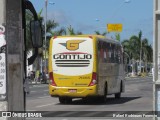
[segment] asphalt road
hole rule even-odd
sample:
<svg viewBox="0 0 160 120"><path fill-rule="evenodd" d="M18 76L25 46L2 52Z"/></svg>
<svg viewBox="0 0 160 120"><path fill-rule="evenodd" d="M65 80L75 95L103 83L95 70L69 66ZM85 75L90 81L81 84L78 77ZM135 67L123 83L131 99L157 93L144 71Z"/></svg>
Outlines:
<svg viewBox="0 0 160 120"><path fill-rule="evenodd" d="M49 96L48 91L48 85L46 84L39 84L30 86L31 90L30 94L27 95L26 101L27 101L26 105L27 111L44 111L42 116L49 116L53 117L58 120L59 118L64 117L76 117L74 118L75 120L78 118L87 117L86 120L89 120L88 116L89 117L95 117L93 118L100 117L111 117L111 118L115 117L120 118L125 118L123 117L126 113L131 120L132 118L132 114L136 115L149 114L153 114L148 111L152 111L153 96L152 85L152 80L151 76L146 78L127 78L126 80L126 84L125 91L126 92L122 93L122 98L120 99L115 99L113 95L109 96L106 103L102 103L98 100L97 99L89 100L76 99L70 104L65 105L59 103L58 98L54 98ZM148 119L148 117L146 118L141 118L142 120L144 119L151 120L150 116ZM63 118L63 119L68 120L68 119Z"/></svg>

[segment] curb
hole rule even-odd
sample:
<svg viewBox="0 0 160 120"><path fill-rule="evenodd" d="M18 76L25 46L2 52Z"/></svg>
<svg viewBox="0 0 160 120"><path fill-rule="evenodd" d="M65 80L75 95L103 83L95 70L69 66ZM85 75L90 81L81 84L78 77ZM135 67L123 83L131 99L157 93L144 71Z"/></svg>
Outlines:
<svg viewBox="0 0 160 120"><path fill-rule="evenodd" d="M145 77L141 76L136 76L132 77L125 77L125 79L131 78L129 79L136 78L152 78L152 76L143 76Z"/></svg>

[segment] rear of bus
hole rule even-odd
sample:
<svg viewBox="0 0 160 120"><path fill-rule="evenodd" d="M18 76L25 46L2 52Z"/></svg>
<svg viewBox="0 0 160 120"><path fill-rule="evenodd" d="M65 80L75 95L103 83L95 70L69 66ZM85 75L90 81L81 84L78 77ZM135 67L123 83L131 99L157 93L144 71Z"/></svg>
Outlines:
<svg viewBox="0 0 160 120"><path fill-rule="evenodd" d="M87 36L88 37L72 36L68 37L64 37L60 36L62 37L55 37L50 40L49 57L49 71L50 79L49 90L49 94L54 97L65 98L63 97L76 98L81 98L91 96L95 96L97 93L97 86L96 61L96 57L95 50L96 52L95 42L96 42L94 38Z"/></svg>

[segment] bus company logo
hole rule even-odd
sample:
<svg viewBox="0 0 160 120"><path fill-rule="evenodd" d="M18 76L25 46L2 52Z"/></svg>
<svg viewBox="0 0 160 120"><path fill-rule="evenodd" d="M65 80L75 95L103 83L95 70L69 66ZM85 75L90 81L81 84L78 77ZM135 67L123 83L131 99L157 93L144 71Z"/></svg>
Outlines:
<svg viewBox="0 0 160 120"><path fill-rule="evenodd" d="M55 60L55 63L57 67L88 67L90 63L91 58L92 60L92 55L87 53L79 52L65 52L61 53L58 53L53 55L53 59Z"/></svg>
<svg viewBox="0 0 160 120"><path fill-rule="evenodd" d="M66 49L71 50L69 51L74 51L78 49L79 49L79 44L85 41L86 40L69 40L67 41L65 42L67 43L59 43L62 45L66 47Z"/></svg>

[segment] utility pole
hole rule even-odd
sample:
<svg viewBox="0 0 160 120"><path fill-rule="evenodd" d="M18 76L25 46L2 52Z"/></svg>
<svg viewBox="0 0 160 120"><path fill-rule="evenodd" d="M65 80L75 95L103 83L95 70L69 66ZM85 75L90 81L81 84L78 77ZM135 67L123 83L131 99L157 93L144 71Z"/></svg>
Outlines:
<svg viewBox="0 0 160 120"><path fill-rule="evenodd" d="M47 19L47 10L48 0L45 0L45 38L44 49L45 53L44 62L44 70L46 75L47 63L47 62L46 59L47 61L46 56L46 36L47 38L46 33L46 31L47 27L46 29Z"/></svg>
<svg viewBox="0 0 160 120"><path fill-rule="evenodd" d="M8 110L11 111L24 111L24 90L23 86L24 72L24 36L22 24L22 0L6 0L6 31L7 49L7 79L8 83L7 87L8 95ZM16 118L16 120L19 120L23 118L21 118Z"/></svg>
<svg viewBox="0 0 160 120"><path fill-rule="evenodd" d="M5 32L4 33L7 46L6 44L6 52L5 50L6 56L6 65L5 63L6 68L5 71L6 75L6 79L3 80L6 81L6 85L4 81L2 86L6 86L6 93L2 96L6 98L2 100L4 101L0 101L0 111L25 111L24 106L24 90L23 86L24 72L24 36L22 24L22 0L0 0L0 25L4 27L5 28ZM9 118L5 117L2 119L22 120L25 118ZM0 71L1 69L2 68L0 64ZM0 81L1 79L1 73L0 75ZM1 64L1 60L0 62Z"/></svg>
<svg viewBox="0 0 160 120"><path fill-rule="evenodd" d="M153 110L158 112L158 118L156 117L153 119L158 120L160 119L160 38L159 40L160 36L160 7L159 0L154 0L153 3L154 1L153 5L154 3L153 17L154 21L153 19L153 69L154 67L153 72L154 70L153 75Z"/></svg>

